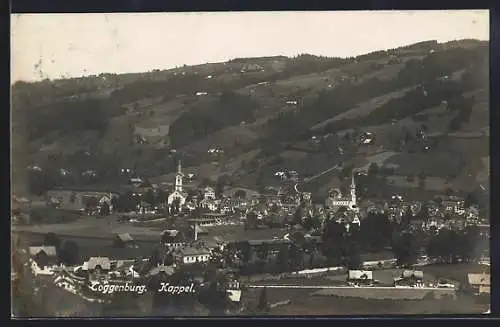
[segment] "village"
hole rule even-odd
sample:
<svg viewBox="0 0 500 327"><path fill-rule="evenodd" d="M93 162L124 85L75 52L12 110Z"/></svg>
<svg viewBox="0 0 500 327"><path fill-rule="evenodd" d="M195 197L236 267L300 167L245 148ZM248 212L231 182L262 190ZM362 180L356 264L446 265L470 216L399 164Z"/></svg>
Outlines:
<svg viewBox="0 0 500 327"><path fill-rule="evenodd" d="M481 219L478 206L470 200L452 196L444 196L424 202L414 201L410 202L395 194L387 201L373 201L358 198L356 179L367 172L352 172L346 193L338 189L332 189L322 203L313 203L312 193L299 191L303 182L295 171L287 172L288 179L276 173L282 184L274 194L262 194L245 188L217 189L209 185L194 187L189 182L193 176L185 176L180 160L172 188L148 184L138 177L132 177L127 193L66 190L51 190L46 193L45 205L58 210L72 210L79 213L78 221L89 225L91 235L100 234L96 227L104 230L109 246L81 247L74 241L60 242L69 234L63 230L59 233L56 226L72 226L72 223L51 225L41 242L28 248L29 265L35 275L49 275L57 286L91 301L105 301L113 294L95 290L97 284L111 284L118 288L149 287L141 292L151 292L160 280L167 281L188 270L196 287L202 289L213 282L207 275L206 270L215 269L224 281L220 286L226 293L227 298L240 309L243 289L264 287L251 281L260 274L272 274L284 277L325 275L332 271L343 276L323 287L336 289L368 287L373 289L400 288L438 289L438 294L449 289L452 295L459 289L458 283L444 279L429 280L418 267L440 262L478 262L489 265L487 248L482 252L473 254L467 249L444 252L429 244L447 241L443 235L449 233L474 237L471 246L475 248L480 240L489 240L489 226L486 219ZM372 229L398 230L403 235L423 235L428 244L416 245L414 249L394 249L398 246L391 241L379 244L382 252L392 247L392 253L381 258L368 253L362 257L359 250L344 249L345 244L363 243L359 236L367 239L381 237ZM478 294L489 294L489 275L482 273L468 275L468 285ZM30 230L30 226L22 223L26 220L26 212L19 209L13 218L18 223L13 229L22 233ZM393 268L391 277L377 278L378 272ZM286 287L309 287L301 282ZM24 199L14 199L21 208ZM97 221L100 225L93 228L91 221ZM328 254L337 251L335 247L340 249L341 254ZM74 235L79 231L69 227ZM37 226L39 234L44 229Z"/></svg>

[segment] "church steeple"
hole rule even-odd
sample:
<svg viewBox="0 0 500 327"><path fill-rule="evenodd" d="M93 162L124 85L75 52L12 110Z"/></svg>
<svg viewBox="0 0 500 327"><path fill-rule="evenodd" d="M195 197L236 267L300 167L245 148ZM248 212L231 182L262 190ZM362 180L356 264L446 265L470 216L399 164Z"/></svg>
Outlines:
<svg viewBox="0 0 500 327"><path fill-rule="evenodd" d="M175 185L175 191L182 192L182 180L183 176L181 162L179 159L178 166L178 170L176 174Z"/></svg>
<svg viewBox="0 0 500 327"><path fill-rule="evenodd" d="M354 172L352 173L351 182L350 190L351 196L351 200L352 204L356 204L356 186L354 176Z"/></svg>

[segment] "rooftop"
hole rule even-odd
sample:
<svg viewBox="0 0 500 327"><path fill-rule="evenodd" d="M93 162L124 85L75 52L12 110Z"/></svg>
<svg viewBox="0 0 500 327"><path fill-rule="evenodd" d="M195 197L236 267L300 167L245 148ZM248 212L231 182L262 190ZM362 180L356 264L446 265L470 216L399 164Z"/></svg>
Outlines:
<svg viewBox="0 0 500 327"><path fill-rule="evenodd" d="M148 275L153 276L158 274L162 272L169 276L173 274L175 270L172 266L159 265L159 266L154 267L149 271Z"/></svg>
<svg viewBox="0 0 500 327"><path fill-rule="evenodd" d="M491 278L490 274L482 273L471 273L467 275L468 279L468 283L471 285L485 285L490 286L491 282Z"/></svg>
<svg viewBox="0 0 500 327"><path fill-rule="evenodd" d="M123 242L130 242L134 241L130 234L128 233L121 233L123 234L118 234L117 237Z"/></svg>
<svg viewBox="0 0 500 327"><path fill-rule="evenodd" d="M57 256L57 252L55 246L32 246L30 247L29 248L29 252L30 256L34 256L38 254L43 251L46 255L50 257L54 257Z"/></svg>
<svg viewBox="0 0 500 327"><path fill-rule="evenodd" d="M106 257L91 257L88 261L86 265L87 270L92 270L96 269L99 265L103 270L110 270L111 266L110 258Z"/></svg>
<svg viewBox="0 0 500 327"><path fill-rule="evenodd" d="M184 256L201 255L203 255L210 254L210 250L205 248L188 247L184 247L177 250L176 252Z"/></svg>

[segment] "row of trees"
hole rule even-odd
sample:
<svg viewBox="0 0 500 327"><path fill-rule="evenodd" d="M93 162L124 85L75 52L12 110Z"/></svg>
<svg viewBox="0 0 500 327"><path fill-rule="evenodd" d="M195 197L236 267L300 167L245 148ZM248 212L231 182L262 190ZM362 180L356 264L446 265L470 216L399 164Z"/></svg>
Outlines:
<svg viewBox="0 0 500 327"><path fill-rule="evenodd" d="M59 262L69 265L74 265L80 263L80 251L79 247L75 242L70 240L62 241L55 233L49 233L44 236L43 245L48 246L55 246Z"/></svg>
<svg viewBox="0 0 500 327"><path fill-rule="evenodd" d="M410 231L410 225L412 220L426 221L429 217L425 206L416 217L408 210L404 213L400 223L390 221L386 214L377 214L371 213L364 219L359 227L355 224L351 224L348 230L341 224L331 220L326 223L322 232L322 243L306 242L303 233L299 232L292 233L292 243L288 245L281 245L276 249L274 245L263 244L253 248L245 242L240 243L238 249L241 256L241 262L247 271L287 271L301 269L314 268L316 262L321 256L325 261L319 265L344 265L350 268L359 267L361 261L360 257L361 253L379 252L391 249L400 265L410 265L415 263L419 253L426 251L431 258L441 262L456 262L459 258L464 261L470 261L476 258L475 250L480 238L476 227L470 226L462 231L456 231L445 229L434 235L432 231L428 234L418 230ZM269 256L272 251L277 251L277 256L269 261ZM255 257L261 262L255 261ZM266 266L263 262L268 262Z"/></svg>

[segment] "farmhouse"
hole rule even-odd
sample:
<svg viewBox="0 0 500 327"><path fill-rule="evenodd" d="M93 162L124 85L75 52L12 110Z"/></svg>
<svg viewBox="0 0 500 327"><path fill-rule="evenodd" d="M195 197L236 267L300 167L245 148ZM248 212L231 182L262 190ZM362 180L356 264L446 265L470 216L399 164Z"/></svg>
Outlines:
<svg viewBox="0 0 500 327"><path fill-rule="evenodd" d="M180 248L176 250L175 255L176 261L184 264L203 263L208 262L210 258L210 250L206 249L191 247L183 247L185 248Z"/></svg>
<svg viewBox="0 0 500 327"><path fill-rule="evenodd" d="M155 267L154 267L149 271L147 275L148 277L155 276L163 275L166 276L171 276L175 271L173 267L171 266L160 265Z"/></svg>
<svg viewBox="0 0 500 327"><path fill-rule="evenodd" d="M121 233L123 234L118 234L115 239L114 245L117 247L128 248L136 248L137 246L136 242L135 241L131 236L130 234L126 233Z"/></svg>
<svg viewBox="0 0 500 327"><path fill-rule="evenodd" d="M207 199L215 199L215 191L212 187L207 186L204 190L204 198Z"/></svg>
<svg viewBox="0 0 500 327"><path fill-rule="evenodd" d="M401 275L401 276L394 279L394 286L397 287L424 287L423 275L423 271L404 270Z"/></svg>
<svg viewBox="0 0 500 327"><path fill-rule="evenodd" d="M161 243L169 247L176 248L180 248L186 246L187 244L185 240L184 236L180 231L176 230L164 230L161 239Z"/></svg>
<svg viewBox="0 0 500 327"><path fill-rule="evenodd" d="M89 208L93 208L97 209L104 203L108 204L109 209L112 210L111 201L112 198L117 196L118 194L111 192L87 190L59 189L46 191L46 199L47 203L55 204L62 209L76 211L83 211Z"/></svg>
<svg viewBox="0 0 500 327"><path fill-rule="evenodd" d="M199 204L201 208L203 208L213 212L218 210L218 206L216 201L210 198L203 198L205 199L201 200Z"/></svg>
<svg viewBox="0 0 500 327"><path fill-rule="evenodd" d="M29 253L31 258L38 266L38 267L42 268L53 265L57 263L57 252L55 246L33 246L29 248Z"/></svg>
<svg viewBox="0 0 500 327"><path fill-rule="evenodd" d="M347 280L348 284L352 286L363 284L361 285L369 285L373 283L373 272L371 271L355 270L349 270Z"/></svg>
<svg viewBox="0 0 500 327"><path fill-rule="evenodd" d="M88 272L89 276L89 280L93 280L106 279L108 274L111 269L111 263L109 257L91 257L88 261L84 262L83 267L82 265L82 270Z"/></svg>
<svg viewBox="0 0 500 327"><path fill-rule="evenodd" d="M489 294L490 294L490 289L491 279L490 274L482 273L483 274L472 273L468 274L467 279L468 288L472 290L476 295Z"/></svg>

